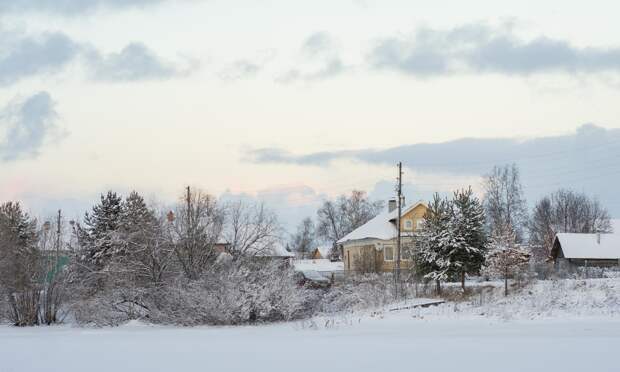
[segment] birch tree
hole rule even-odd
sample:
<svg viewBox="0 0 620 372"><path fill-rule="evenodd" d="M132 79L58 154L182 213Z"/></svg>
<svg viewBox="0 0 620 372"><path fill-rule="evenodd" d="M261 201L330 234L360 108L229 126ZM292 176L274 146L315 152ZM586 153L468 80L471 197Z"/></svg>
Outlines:
<svg viewBox="0 0 620 372"><path fill-rule="evenodd" d="M488 229L490 235L495 235L506 226L510 226L514 230L514 234L517 242L522 242L524 233L524 227L527 221L527 207L520 179L520 172L516 165L495 166L484 178L483 184L485 192L483 203L485 209Z"/></svg>

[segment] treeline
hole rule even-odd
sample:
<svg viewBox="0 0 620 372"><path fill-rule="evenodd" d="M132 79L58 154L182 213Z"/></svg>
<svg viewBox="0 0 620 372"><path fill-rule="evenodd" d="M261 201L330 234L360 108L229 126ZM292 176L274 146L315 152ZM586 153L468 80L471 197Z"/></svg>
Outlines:
<svg viewBox="0 0 620 372"><path fill-rule="evenodd" d="M409 274L419 281L434 281L438 292L442 291L440 283L446 281L461 281L463 288L466 275L483 275L503 278L507 284L508 279L528 274L529 262L541 264L549 258L555 234L565 232L578 233L611 232L610 215L595 197L565 189L560 189L540 199L530 213L524 194L519 170L515 164L494 167L482 180L483 198L476 197L470 188L456 191L452 197L441 197L437 193L429 203L423 231L414 237L415 247L404 238L402 250L404 255L416 258ZM306 217L291 237L290 245L300 258L306 258L317 245L323 243L332 246L341 238L378 214L383 207L382 203L369 200L363 192L355 191L349 196L344 195L332 201L325 201L318 210L315 218ZM359 253L356 268L361 273L373 272L375 259ZM336 257L341 253L335 249L331 254Z"/></svg>
<svg viewBox="0 0 620 372"><path fill-rule="evenodd" d="M240 202L220 203L212 195L188 189L173 211L160 211L147 205L142 197L134 191L124 198L110 191L84 217L83 222L67 221L60 215L55 220L41 223L24 212L19 203L10 202L0 205L0 304L6 317L17 326L56 323L69 316L79 324L116 324L131 319L147 319L152 322L178 324L234 324L250 321L273 321L294 318L304 309L303 294L296 286L291 269L280 260L268 258L280 243L281 228L275 215L261 204Z"/></svg>
<svg viewBox="0 0 620 372"><path fill-rule="evenodd" d="M357 289L350 285L325 292L309 291L299 286L293 270L281 260L270 258L276 249L282 249L284 232L274 213L261 204L239 201L225 203L206 193L187 188L172 210L149 205L136 191L124 197L113 192L105 193L81 221L67 221L61 214L42 222L28 215L16 201L0 204L0 316L19 326L57 323L69 318L79 324L113 325L132 319L144 319L154 323L191 325L204 324L238 324L247 322L284 320L307 316L321 309L337 310L355 305L363 292L367 303L372 303L374 296L385 297L385 287L378 286L376 292L368 282ZM609 215L596 199L568 190L559 190L539 200L530 215L524 196L518 169L514 164L495 168L483 180L484 195L480 199L469 189L456 191L451 198L434 197L411 252L415 264L407 277L418 282L435 283L438 293L444 281L460 281L464 285L466 276L477 275L512 278L524 272L531 260L542 262L548 257L553 238L557 232L607 232L611 230ZM384 208L384 203L370 200L364 192L355 191L321 204L314 218L306 218L288 240L289 247L305 258L319 243L334 247L336 241L374 217ZM331 253L336 260L341 252L335 248Z"/></svg>
<svg viewBox="0 0 620 372"><path fill-rule="evenodd" d="M514 165L495 166L483 179L484 196L481 201L475 197L470 189L455 192L452 199L435 196L428 206L424 230L416 237L421 243L415 251L417 256L413 274L419 278L435 281L440 293L440 282L460 279L464 289L466 275L483 275L503 278L505 282L505 294L508 290L508 279L528 274L530 261L542 263L548 260L555 235L563 232L578 233L611 232L610 217L605 208L595 198L563 188L537 201L530 216L524 195L518 168Z"/></svg>

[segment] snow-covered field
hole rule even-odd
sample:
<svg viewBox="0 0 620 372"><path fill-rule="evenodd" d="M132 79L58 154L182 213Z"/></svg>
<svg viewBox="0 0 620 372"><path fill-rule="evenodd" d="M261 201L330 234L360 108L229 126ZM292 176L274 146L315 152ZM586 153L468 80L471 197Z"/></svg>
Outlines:
<svg viewBox="0 0 620 372"><path fill-rule="evenodd" d="M0 328L0 372L79 372L86 371L99 372L142 371L156 372L191 371L391 371L397 370L416 371L564 371L619 371L618 351L620 344L620 319L606 318L589 318L556 320L508 321L481 319L431 321L412 318L411 313L406 311L373 318L349 319L350 324L327 328L320 324L318 330L295 323L265 326L178 328L157 327L134 324L105 329L81 329L68 326L19 329L7 327Z"/></svg>
<svg viewBox="0 0 620 372"><path fill-rule="evenodd" d="M151 372L196 371L357 371L495 371L620 372L618 352L620 345L620 309L618 279L603 280L540 282L518 295L507 298L490 294L477 305L476 299L458 304L450 303L430 308L389 311L390 306L380 310L360 311L334 317L317 317L310 320L270 325L234 327L200 327L190 328L151 326L136 322L114 328L80 328L69 326L18 328L0 325L0 372L100 372L145 371Z"/></svg>

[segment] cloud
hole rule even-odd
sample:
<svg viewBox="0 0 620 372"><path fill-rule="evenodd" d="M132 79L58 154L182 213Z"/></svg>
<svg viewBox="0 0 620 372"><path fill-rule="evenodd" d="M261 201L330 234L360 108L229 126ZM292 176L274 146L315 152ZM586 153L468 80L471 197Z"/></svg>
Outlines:
<svg viewBox="0 0 620 372"><path fill-rule="evenodd" d="M248 60L237 60L224 68L219 75L221 79L228 80L236 80L253 77L261 70L262 66L256 63L252 62Z"/></svg>
<svg viewBox="0 0 620 372"><path fill-rule="evenodd" d="M383 39L376 44L367 57L368 62L375 68L395 71L419 77L431 77L441 75L459 73L497 73L511 75L527 75L550 72L561 72L570 74L604 72L620 72L620 47L610 48L587 47L581 48L574 46L566 40L555 39L542 36L527 40L518 37L510 27L493 28L484 24L471 24L447 30L439 30L428 28L421 28L409 37L394 37Z"/></svg>
<svg viewBox="0 0 620 372"><path fill-rule="evenodd" d="M103 55L96 51L91 51L88 55L87 59L92 76L97 80L112 81L132 81L141 80L164 79L172 77L181 74L181 70L177 69L174 65L165 61L158 56L144 44L135 42L127 45L120 52Z"/></svg>
<svg viewBox="0 0 620 372"><path fill-rule="evenodd" d="M122 8L139 7L157 4L166 0L0 0L0 13L7 12L35 12L74 15L80 14L102 8Z"/></svg>
<svg viewBox="0 0 620 372"><path fill-rule="evenodd" d="M34 75L55 73L59 71L80 54L81 47L65 35L61 33L47 33L34 37L20 37L16 35L10 35L0 40L0 85L10 85L20 80Z"/></svg>
<svg viewBox="0 0 620 372"><path fill-rule="evenodd" d="M425 171L442 171L460 173L477 173L487 169L489 165L532 159L543 158L551 153L560 153L569 156L581 157L578 148L604 145L620 152L620 140L620 129L607 129L591 124L585 124L578 128L575 134L551 137L542 137L523 140L515 138L464 138L442 143L425 143L406 145L381 150L376 149L346 150L295 155L278 148L267 148L251 150L246 153L246 159L256 163L282 163L302 165L327 166L330 162L341 159L351 159L367 163L392 165L399 161L405 162L408 167Z"/></svg>
<svg viewBox="0 0 620 372"><path fill-rule="evenodd" d="M58 115L51 97L48 92L39 92L23 100L16 100L0 111L0 161L10 161L25 158L34 158L38 156L41 148L49 141L57 140L66 134L58 125Z"/></svg>
<svg viewBox="0 0 620 372"><path fill-rule="evenodd" d="M60 32L32 36L15 33L6 33L0 40L0 86L8 86L27 78L58 73L71 63L78 60L84 64L87 70L94 79L108 81L126 81L162 79L183 75L189 71L163 59L143 44L134 42L127 45L120 52L105 54L88 44L77 42Z"/></svg>
<svg viewBox="0 0 620 372"><path fill-rule="evenodd" d="M322 31L312 34L306 38L302 44L301 51L306 55L310 57L314 58L318 56L329 55L337 51L337 44L336 42L329 33Z"/></svg>
<svg viewBox="0 0 620 372"><path fill-rule="evenodd" d="M301 66L290 69L276 78L277 82L286 84L298 81L316 81L338 76L346 72L347 68L340 56L340 49L336 40L328 33L323 31L314 33L307 37L303 42L300 49L300 55L302 59Z"/></svg>
<svg viewBox="0 0 620 372"><path fill-rule="evenodd" d="M436 177L425 189L443 190L447 184L454 189L453 178L472 179L487 173L495 165L515 163L521 168L527 198L533 202L542 195L561 187L571 188L588 192L600 198L613 214L620 217L620 204L616 191L616 185L620 184L620 173L617 166L620 155L620 129L607 129L591 124L584 124L573 134L525 139L507 138L464 138L442 143L426 143L406 145L384 149L369 149L320 152L305 154L292 154L282 149L269 148L250 151L245 154L245 159L255 163L274 163L310 166L329 167L333 161L348 159L366 164L392 166L401 160L414 179L432 175Z"/></svg>

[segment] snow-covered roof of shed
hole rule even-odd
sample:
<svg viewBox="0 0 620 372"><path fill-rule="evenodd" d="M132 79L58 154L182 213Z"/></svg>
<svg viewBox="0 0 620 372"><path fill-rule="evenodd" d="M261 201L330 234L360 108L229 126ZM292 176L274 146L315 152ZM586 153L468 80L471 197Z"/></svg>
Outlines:
<svg viewBox="0 0 620 372"><path fill-rule="evenodd" d="M620 234L615 233L611 234L600 234L600 243L597 234L565 233L560 233L556 235L556 241L559 241L563 254L565 258L584 259L620 259Z"/></svg>
<svg viewBox="0 0 620 372"><path fill-rule="evenodd" d="M620 219L610 219L611 226L612 228L612 232L615 234L620 234Z"/></svg>
<svg viewBox="0 0 620 372"><path fill-rule="evenodd" d="M294 253L287 250L284 242L280 239L273 239L267 246L263 247L249 247L246 252L247 254L262 257L295 257ZM228 242L223 240L215 244L221 245L225 245L229 246L231 244Z"/></svg>
<svg viewBox="0 0 620 372"><path fill-rule="evenodd" d="M372 239L389 240L395 238L398 232L395 223L390 221L397 219L398 211L396 210L390 211L386 210L381 213L366 223L340 239L337 243L343 243L349 241L367 239ZM426 205L422 202L418 202L402 210L401 217L419 205Z"/></svg>
<svg viewBox="0 0 620 372"><path fill-rule="evenodd" d="M288 251L286 248L284 243L280 241L276 242L267 249L262 250L256 254L256 256L275 257L294 257L294 253Z"/></svg>
<svg viewBox="0 0 620 372"><path fill-rule="evenodd" d="M312 270L320 272L325 272L344 271L344 263L341 261L336 262L332 262L328 259L319 259L313 260L308 259L304 260L297 260L293 261L294 269L298 271L303 271Z"/></svg>

